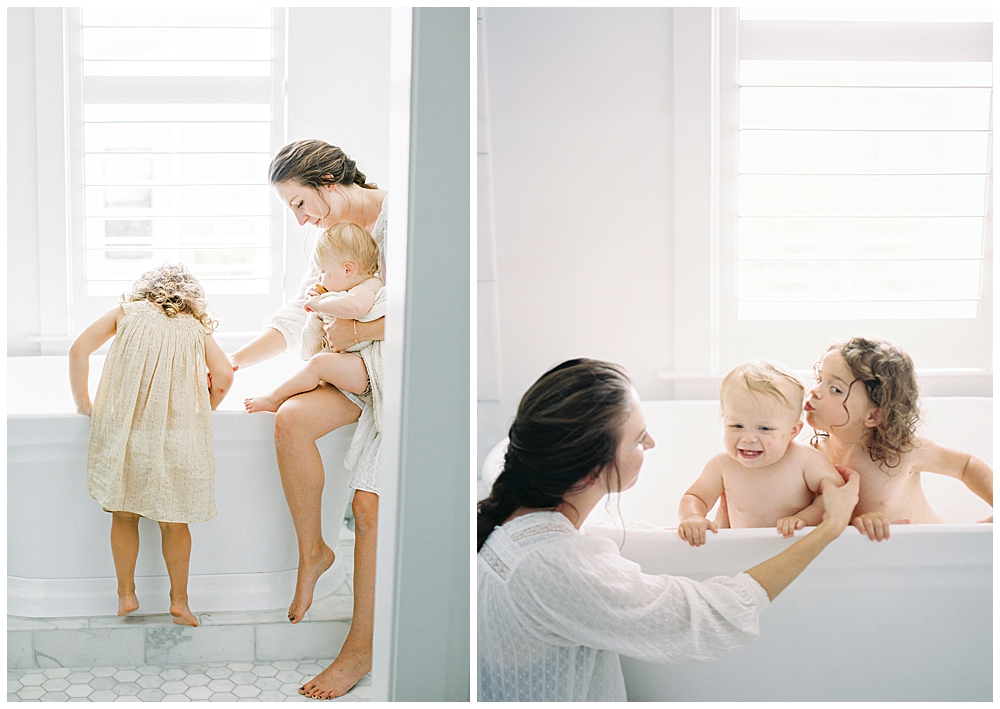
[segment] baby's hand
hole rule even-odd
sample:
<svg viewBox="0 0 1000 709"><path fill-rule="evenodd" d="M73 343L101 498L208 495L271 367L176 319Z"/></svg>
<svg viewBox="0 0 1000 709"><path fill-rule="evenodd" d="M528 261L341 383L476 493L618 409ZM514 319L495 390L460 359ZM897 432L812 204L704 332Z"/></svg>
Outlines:
<svg viewBox="0 0 1000 709"><path fill-rule="evenodd" d="M860 515L853 520L852 525L859 529L859 532L868 536L871 541L882 541L890 537L890 522L887 516L881 512L874 512ZM910 520L899 520L891 523L894 524L909 524Z"/></svg>
<svg viewBox="0 0 1000 709"><path fill-rule="evenodd" d="M787 538L793 536L795 530L806 526L806 520L800 517L794 515L777 520L777 530L783 537Z"/></svg>
<svg viewBox="0 0 1000 709"><path fill-rule="evenodd" d="M304 306L305 310L310 311L314 311L316 308L320 300L320 295L315 290L309 291L310 298L305 302Z"/></svg>
<svg viewBox="0 0 1000 709"><path fill-rule="evenodd" d="M694 515L681 522L677 530L681 539L688 542L693 547L702 546L706 540L706 530L709 529L717 534L718 528L716 524L704 517Z"/></svg>

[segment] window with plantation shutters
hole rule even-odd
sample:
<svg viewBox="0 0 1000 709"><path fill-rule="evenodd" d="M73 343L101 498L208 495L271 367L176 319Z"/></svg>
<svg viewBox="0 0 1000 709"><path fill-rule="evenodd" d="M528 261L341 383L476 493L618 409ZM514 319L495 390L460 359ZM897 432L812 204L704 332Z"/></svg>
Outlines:
<svg viewBox="0 0 1000 709"><path fill-rule="evenodd" d="M283 135L283 11L250 8L211 12L198 8L138 6L131 8L87 8L72 13L68 22L70 69L70 127L73 242L77 316L84 321L103 310L143 272L163 262L183 262L202 282L215 312L228 330L257 329L261 313L280 304L281 219L272 213L267 177L268 162Z"/></svg>
<svg viewBox="0 0 1000 709"><path fill-rule="evenodd" d="M801 337L812 344L850 332L868 331L921 348L915 338L948 339L975 353L949 359L938 341L935 363L924 357L925 366L989 367L992 311L992 24L973 9L971 16L940 9L915 18L898 8L829 10L741 8L735 76L735 203L730 260L722 265L727 278L730 352L736 360L773 337ZM794 364L804 365L804 352Z"/></svg>

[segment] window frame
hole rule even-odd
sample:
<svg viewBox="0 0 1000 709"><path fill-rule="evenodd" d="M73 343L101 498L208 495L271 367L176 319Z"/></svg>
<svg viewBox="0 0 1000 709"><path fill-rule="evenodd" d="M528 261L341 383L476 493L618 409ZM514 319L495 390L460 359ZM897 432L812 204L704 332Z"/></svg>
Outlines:
<svg viewBox="0 0 1000 709"><path fill-rule="evenodd" d="M91 322L118 302L118 296L92 296L87 294L86 263L86 238L84 160L84 128L83 113L85 81L82 60L82 11L78 8L66 8L63 12L65 97L65 166L68 177L66 185L66 235L64 248L68 286L66 290L68 318L65 331L70 335L59 349L64 352L74 337ZM284 274L289 248L284 210L272 195L269 201L270 261L268 294L208 295L211 311L221 324L216 336L228 351L237 348L259 333L260 314L278 310L287 301L289 289L294 289L298 284L286 284ZM252 83L257 94L261 93L261 84L265 84L271 111L270 134L271 155L285 144L286 124L287 8L271 8L272 57L270 77L213 77L207 81L201 77L191 77L205 86L200 92L204 102L219 102L219 90L228 94L229 102L235 102ZM185 77L146 82L144 77L87 77L98 80L89 84L112 96L115 85L173 84L185 86Z"/></svg>
<svg viewBox="0 0 1000 709"><path fill-rule="evenodd" d="M713 126L719 146L719 247L717 260L719 292L718 322L713 346L720 373L750 358L770 358L781 360L802 372L831 342L858 334L874 336L897 342L907 350L922 369L931 374L980 375L992 369L993 282L992 275L992 198L993 166L990 156L986 195L986 216L984 229L981 298L976 319L785 320L765 321L740 321L737 316L738 178L739 61L741 56L739 10L721 9L718 21L718 42L714 57L719 65L718 97L719 115ZM901 60L914 59L903 48L882 45L877 49L886 56ZM922 23L905 23L911 32ZM942 346L942 343L959 343L955 346Z"/></svg>

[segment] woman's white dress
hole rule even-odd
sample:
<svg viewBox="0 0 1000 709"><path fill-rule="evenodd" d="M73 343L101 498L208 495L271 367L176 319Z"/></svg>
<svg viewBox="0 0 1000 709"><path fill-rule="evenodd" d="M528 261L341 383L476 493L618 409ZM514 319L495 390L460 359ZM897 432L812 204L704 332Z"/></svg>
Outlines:
<svg viewBox="0 0 1000 709"><path fill-rule="evenodd" d="M478 554L478 700L483 701L625 701L626 695L619 654L661 664L716 659L752 642L759 632L759 616L770 603L764 589L744 572L732 578L720 576L701 582L682 577L643 574L637 564L623 558L613 540L583 535L559 512L539 512L520 516L493 531Z"/></svg>
<svg viewBox="0 0 1000 709"><path fill-rule="evenodd" d="M363 398L353 393L342 390L345 395L362 410L355 436L346 457L345 466L354 472L350 487L378 494L379 490L380 445L376 439L380 433L371 399ZM310 264L300 284L296 296L289 300L284 307L265 320L263 327L276 329L283 335L287 352L296 356L301 356L302 346L302 334L309 314L304 308L309 292L319 280L320 272L319 266L310 260ZM383 198L380 212L371 233L379 249L379 274L385 281L385 265L388 207L389 195ZM377 361L365 359L373 392L378 386L378 397L381 402L381 355ZM377 350L381 354L381 341L377 341Z"/></svg>

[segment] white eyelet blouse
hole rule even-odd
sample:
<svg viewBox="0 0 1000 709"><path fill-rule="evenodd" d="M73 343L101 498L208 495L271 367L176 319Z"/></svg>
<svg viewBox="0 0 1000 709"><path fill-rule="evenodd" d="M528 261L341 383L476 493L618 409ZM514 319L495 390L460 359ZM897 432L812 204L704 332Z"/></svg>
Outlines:
<svg viewBox="0 0 1000 709"><path fill-rule="evenodd" d="M478 700L483 701L623 701L627 698L618 654L653 662L668 663L717 659L753 641L759 630L759 616L770 603L763 587L745 573L698 582L682 577L643 574L637 564L623 558L611 539L585 536L560 513L548 511L521 515L493 531L478 554Z"/></svg>

